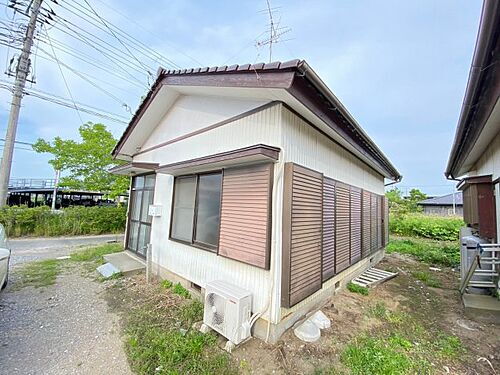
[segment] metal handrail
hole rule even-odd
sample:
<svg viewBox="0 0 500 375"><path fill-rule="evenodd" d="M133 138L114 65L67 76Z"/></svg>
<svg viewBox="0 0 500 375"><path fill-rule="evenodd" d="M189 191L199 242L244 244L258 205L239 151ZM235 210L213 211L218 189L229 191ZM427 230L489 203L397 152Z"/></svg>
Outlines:
<svg viewBox="0 0 500 375"><path fill-rule="evenodd" d="M461 282L460 289L459 289L462 296L464 294L466 289L475 272L478 265L481 269L480 262L480 254L481 254L483 250L480 243L479 245L478 243L477 249L474 254L474 258L472 263L464 278Z"/></svg>

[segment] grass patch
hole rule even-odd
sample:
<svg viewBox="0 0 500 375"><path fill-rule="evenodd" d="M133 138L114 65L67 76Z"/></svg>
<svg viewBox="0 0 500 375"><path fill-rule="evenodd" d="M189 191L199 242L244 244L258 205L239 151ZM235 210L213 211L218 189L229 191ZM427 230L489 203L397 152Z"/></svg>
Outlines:
<svg viewBox="0 0 500 375"><path fill-rule="evenodd" d="M445 335L441 335L435 343L435 348L439 356L446 358L451 358L449 359L457 358L461 354L466 351L462 345L461 341L457 336L451 335L449 336Z"/></svg>
<svg viewBox="0 0 500 375"><path fill-rule="evenodd" d="M61 261L54 259L45 260L28 263L19 270L20 280L18 286L21 287L32 286L36 288L43 287L55 284L56 279L61 270Z"/></svg>
<svg viewBox="0 0 500 375"><path fill-rule="evenodd" d="M396 341L392 342L384 340L380 338L362 337L347 345L341 356L342 363L354 374L365 375L363 374L382 375L391 374L396 375L409 373L413 366L412 360L403 347Z"/></svg>
<svg viewBox="0 0 500 375"><path fill-rule="evenodd" d="M177 283L173 286L172 291L173 293L178 295L184 298L189 299L191 298L191 296L188 290L181 285L180 283Z"/></svg>
<svg viewBox="0 0 500 375"><path fill-rule="evenodd" d="M185 293L175 294L173 290L182 291L177 285L170 285L167 289L162 281L152 288L144 289L140 285L136 296L132 295L130 309L126 310L125 329L125 348L131 367L136 374L234 374L238 372L237 364L232 361L230 356L220 348L215 333L203 334L192 328L193 322L200 321L203 315L203 305L198 299L185 299ZM125 287L126 292L130 292L130 287Z"/></svg>
<svg viewBox="0 0 500 375"><path fill-rule="evenodd" d="M402 237L400 238L392 239L388 244L386 248L386 253L399 253L413 256L418 260L428 264L448 266L453 266L460 263L460 253L458 240L454 242L442 241L436 241L414 238L406 238Z"/></svg>
<svg viewBox="0 0 500 375"><path fill-rule="evenodd" d="M75 252L69 255L72 261L83 262L95 262L99 264L103 264L104 260L103 256L107 254L123 251L123 245L118 243L114 243L110 244L106 244L88 248L82 251Z"/></svg>
<svg viewBox="0 0 500 375"><path fill-rule="evenodd" d="M347 286L347 288L350 292L360 294L365 296L369 294L369 289L365 287L349 282Z"/></svg>
<svg viewBox="0 0 500 375"><path fill-rule="evenodd" d="M429 287L439 288L441 285L440 281L433 277L429 272L423 271L414 271L413 270L412 275L415 279L419 280Z"/></svg>

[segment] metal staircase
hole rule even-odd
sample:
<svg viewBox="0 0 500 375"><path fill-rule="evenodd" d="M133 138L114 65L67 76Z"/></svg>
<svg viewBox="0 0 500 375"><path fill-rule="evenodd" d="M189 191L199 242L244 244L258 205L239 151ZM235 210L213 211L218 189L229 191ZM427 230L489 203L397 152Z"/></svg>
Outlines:
<svg viewBox="0 0 500 375"><path fill-rule="evenodd" d="M468 291L468 288L499 288L500 252L500 244L484 244L477 244L477 248L475 252L472 256L472 261L461 280L460 291L462 295ZM462 267L468 263L465 259L461 259Z"/></svg>

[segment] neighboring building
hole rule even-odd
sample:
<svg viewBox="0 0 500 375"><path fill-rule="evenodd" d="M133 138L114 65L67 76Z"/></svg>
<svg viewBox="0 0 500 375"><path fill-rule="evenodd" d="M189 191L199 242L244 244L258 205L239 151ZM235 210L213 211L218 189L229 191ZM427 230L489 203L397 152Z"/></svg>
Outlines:
<svg viewBox="0 0 500 375"><path fill-rule="evenodd" d="M467 225L461 232L462 241L461 260L461 292L473 293L477 289L495 294L499 289L500 245L496 244L500 238L499 218L500 214L500 48L499 36L500 32L500 0L484 0L479 30L465 95L454 141L445 173L448 179L459 180L458 189L463 192L463 208L464 220ZM487 296L485 302L480 302L485 310L495 319L500 322L500 302L496 299L496 306ZM466 293L463 298L466 309L472 307L471 313L477 313L478 301L485 297Z"/></svg>
<svg viewBox="0 0 500 375"><path fill-rule="evenodd" d="M400 181L400 174L305 61L294 60L289 62L169 71L160 69L157 79L115 148L114 156L130 163L113 169L114 173L132 176L126 243L128 251L144 258L147 245L151 243L153 268L157 274L202 292L208 282L222 280L251 291L253 298L252 312L260 316L252 331L255 336L276 341L283 332L312 309L321 305L348 281L379 261L383 256L388 236L387 203L384 196L384 178Z"/></svg>
<svg viewBox="0 0 500 375"><path fill-rule="evenodd" d="M495 241L499 239L500 230L496 219L500 214L500 199L496 199L500 194L499 184L500 178L500 62L500 46L499 42L500 24L500 2L493 0L489 0L484 3L479 32L464 100L454 141L445 175L450 179L461 179L458 188L463 191L464 211L464 219L469 226L477 230L482 237Z"/></svg>
<svg viewBox="0 0 500 375"><path fill-rule="evenodd" d="M429 198L417 203L423 209L423 213L428 215L447 216L455 216L453 215L462 216L463 214L463 207L462 194L463 193L459 192L454 193L442 196Z"/></svg>

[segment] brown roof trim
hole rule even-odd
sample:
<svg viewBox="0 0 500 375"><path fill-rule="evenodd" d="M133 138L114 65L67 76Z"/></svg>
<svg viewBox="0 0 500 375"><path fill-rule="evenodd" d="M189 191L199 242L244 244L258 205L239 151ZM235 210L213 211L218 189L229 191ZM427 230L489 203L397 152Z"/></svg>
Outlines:
<svg viewBox="0 0 500 375"><path fill-rule="evenodd" d="M485 0L483 4L481 19L472 63L454 141L445 173L446 178L455 179L460 170L480 135L491 113L500 94L500 68L499 64L500 52L499 38L500 30L500 0Z"/></svg>
<svg viewBox="0 0 500 375"><path fill-rule="evenodd" d="M143 102L113 152L114 157L118 154L121 147L145 110L154 97L152 91L158 91L162 84L173 86L181 85L223 87L270 88L278 88L286 90L300 101L306 101L305 105L356 148L380 166L389 176L398 181L402 178L400 174L387 158L361 128L353 118L305 61L296 59L284 63L279 62L238 65L207 68L203 69L173 70L160 70L158 78L148 96Z"/></svg>
<svg viewBox="0 0 500 375"><path fill-rule="evenodd" d="M158 167L159 172L165 171L174 172L177 170L194 167L198 167L207 165L208 166L215 163L225 162L248 157L261 156L269 160L276 161L279 157L280 149L276 147L260 144L229 151L211 155L188 160L164 165Z"/></svg>
<svg viewBox="0 0 500 375"><path fill-rule="evenodd" d="M461 180L457 185L457 189L462 190L468 186L468 185L475 184L488 183L492 183L492 175L481 175L483 176L478 176L468 177Z"/></svg>

